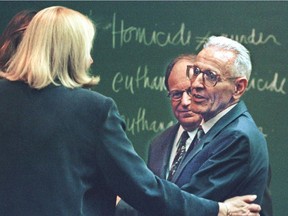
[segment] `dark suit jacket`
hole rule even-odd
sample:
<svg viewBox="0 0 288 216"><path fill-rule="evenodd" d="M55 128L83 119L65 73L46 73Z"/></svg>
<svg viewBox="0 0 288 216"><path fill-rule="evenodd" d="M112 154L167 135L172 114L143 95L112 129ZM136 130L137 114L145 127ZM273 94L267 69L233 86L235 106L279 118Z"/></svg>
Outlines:
<svg viewBox="0 0 288 216"><path fill-rule="evenodd" d="M188 152L181 166L176 172L172 181L185 190L203 197L219 201L223 201L236 195L257 194L258 197L256 201L260 205L264 190L267 184L268 162L268 155L266 142L262 134L256 126L252 118L248 112L244 102L239 102L236 106L218 121L203 137L200 142L192 151ZM165 131L152 142L149 149L148 166L154 173L164 179L167 170L172 146L176 134L180 124L176 124Z"/></svg>
<svg viewBox="0 0 288 216"><path fill-rule="evenodd" d="M218 215L218 203L198 198L187 193L181 191L175 185L159 179L152 174L147 168L144 161L136 154L124 131L124 124L112 99L92 91L78 88L72 90L63 87L49 86L41 90L32 89L22 82L12 82L4 80L0 80L0 196L0 214L6 216L84 216L97 215L106 216L113 215L115 207L116 193L133 206L151 215Z"/></svg>

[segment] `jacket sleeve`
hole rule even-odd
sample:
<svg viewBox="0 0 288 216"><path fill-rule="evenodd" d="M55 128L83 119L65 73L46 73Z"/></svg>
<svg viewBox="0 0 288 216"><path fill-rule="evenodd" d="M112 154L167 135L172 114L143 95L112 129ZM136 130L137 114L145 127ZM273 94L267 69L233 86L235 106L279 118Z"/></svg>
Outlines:
<svg viewBox="0 0 288 216"><path fill-rule="evenodd" d="M261 203L261 197L262 197L266 180L266 166L260 156L256 159L251 152L252 146L250 139L244 134L238 131L234 132L234 133L230 131L217 136L207 146L209 152L204 149L196 156L195 160L201 161L200 157L206 154L208 159L200 166L199 170L192 175L189 182L181 187L184 190L196 194L200 196L218 201L223 201L230 197L248 194L257 194L257 198L256 203ZM250 161L255 158L255 162ZM251 181L255 182L252 185Z"/></svg>
<svg viewBox="0 0 288 216"><path fill-rule="evenodd" d="M100 143L97 147L97 161L101 166L103 177L114 193L119 195L122 199L138 210L143 212L148 215L182 216L180 215L211 216L218 214L218 203L216 202L197 197L181 190L174 184L156 177L147 167L144 161L136 153L124 130L125 125L119 114L116 106L113 100L108 98L104 105L106 112L103 116L103 122L100 129Z"/></svg>

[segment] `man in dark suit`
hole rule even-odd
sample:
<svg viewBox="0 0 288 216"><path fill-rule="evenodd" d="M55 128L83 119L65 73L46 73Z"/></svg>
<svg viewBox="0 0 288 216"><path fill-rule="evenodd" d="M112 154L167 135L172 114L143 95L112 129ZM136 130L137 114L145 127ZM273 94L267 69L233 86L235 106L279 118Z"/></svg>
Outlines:
<svg viewBox="0 0 288 216"><path fill-rule="evenodd" d="M183 131L187 131L189 136L186 142L185 151L186 153L185 158L190 154L193 147L191 144L195 137L198 127L202 120L201 116L192 112L190 107L191 103L191 93L190 82L186 75L186 66L195 63L196 55L181 55L176 58L168 65L165 76L165 86L169 93L168 94L171 100L171 105L173 113L178 122L163 132L152 141L149 148L148 161L148 167L158 176L176 183L175 181L175 177L169 176L169 171L175 158L180 137ZM174 175L178 174L177 168Z"/></svg>
<svg viewBox="0 0 288 216"><path fill-rule="evenodd" d="M168 95L171 99L171 103L173 112L179 123L163 132L154 142L156 143L150 146L150 151L148 157L148 167L158 176L164 179L168 178L170 168L172 165L172 161L176 154L178 141L183 131L188 131L189 137L186 141L185 151L187 151L189 147L196 134L198 126L199 126L202 120L201 116L192 112L190 108L191 100L190 93L190 82L186 75L186 66L194 63L196 56L191 54L181 55L176 58L168 65L165 76L165 85L169 93ZM124 215L142 215L121 200L116 213L117 216Z"/></svg>
<svg viewBox="0 0 288 216"><path fill-rule="evenodd" d="M263 135L258 129L241 98L247 87L252 68L249 52L244 46L233 40L223 37L216 37L212 36L208 40L204 47L197 56L195 63L187 66L187 76L191 82L191 107L192 111L202 116L203 120L201 124L205 134L201 139L197 146L193 149L194 153L186 156L174 177L174 182L189 192L194 193L200 196L218 200L222 200L228 197L250 193L254 193L258 196L256 202L261 204L265 188L267 184L268 168L269 163L267 145Z"/></svg>
<svg viewBox="0 0 288 216"><path fill-rule="evenodd" d="M193 140L200 122L196 118L196 114L191 113L191 97L182 90L189 89L190 85L189 81L185 80L186 66L194 64L195 59L191 59L192 62L188 63L184 60L189 56L179 56L171 62L166 71L165 81L165 85L169 93L171 100L171 105L174 115L178 121L177 123L166 130L156 137L151 143L148 156L148 166L154 173L162 178L167 178L175 153L172 152L175 151L178 140L183 130L188 130L192 140ZM184 161L190 160L189 163L184 166L177 171L171 181L182 187L186 190L193 190L197 194L201 194L207 197L213 196L216 199L220 200L233 194L228 193L223 189L223 194L215 192L217 187L224 188L222 184L226 184L225 182L216 184L212 189L201 183L200 184L201 178L192 178L193 174L198 172L199 174L201 169L199 159L202 154L200 151L205 148L200 144L193 150L188 148ZM261 214L264 216L272 216L271 196L267 185L265 192ZM213 172L211 172L211 176L213 176ZM194 189L196 185L198 189Z"/></svg>

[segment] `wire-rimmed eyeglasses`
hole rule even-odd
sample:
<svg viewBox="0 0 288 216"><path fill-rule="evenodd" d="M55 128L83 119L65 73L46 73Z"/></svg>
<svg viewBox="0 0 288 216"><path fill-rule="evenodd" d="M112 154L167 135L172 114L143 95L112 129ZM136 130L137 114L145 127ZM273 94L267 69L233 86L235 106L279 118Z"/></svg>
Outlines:
<svg viewBox="0 0 288 216"><path fill-rule="evenodd" d="M182 99L183 93L186 92L190 97L191 95L191 89L190 87L184 90L174 90L169 92L167 96L171 98L170 99L174 101L178 101Z"/></svg>

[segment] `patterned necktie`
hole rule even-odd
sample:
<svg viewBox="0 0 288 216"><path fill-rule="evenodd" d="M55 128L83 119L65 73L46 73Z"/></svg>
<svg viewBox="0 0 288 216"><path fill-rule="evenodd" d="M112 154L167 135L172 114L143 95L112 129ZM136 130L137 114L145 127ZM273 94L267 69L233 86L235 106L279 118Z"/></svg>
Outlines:
<svg viewBox="0 0 288 216"><path fill-rule="evenodd" d="M182 160L185 154L186 150L186 142L189 137L189 136L187 132L188 131L184 131L181 136L180 138L180 142L177 149L176 154L174 158L173 162L171 166L167 180L171 180L176 171Z"/></svg>

